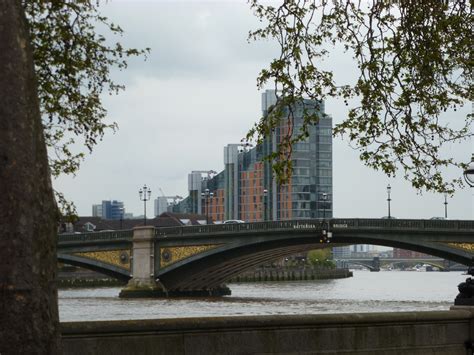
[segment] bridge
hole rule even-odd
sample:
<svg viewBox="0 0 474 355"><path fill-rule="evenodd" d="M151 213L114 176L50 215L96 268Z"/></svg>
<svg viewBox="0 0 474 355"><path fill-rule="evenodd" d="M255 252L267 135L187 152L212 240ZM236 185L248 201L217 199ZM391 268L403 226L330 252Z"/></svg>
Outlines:
<svg viewBox="0 0 474 355"><path fill-rule="evenodd" d="M427 256L424 258L419 257L415 258L388 258L374 257L340 258L334 259L339 267L347 267L347 265L359 265L367 268L371 271L380 271L381 265L394 265L402 263L412 264L415 263L421 263L436 267L444 271L466 269L465 265L459 264L446 259Z"/></svg>
<svg viewBox="0 0 474 355"><path fill-rule="evenodd" d="M276 221L248 223L158 228L150 227L140 227L130 231L101 232L63 235L58 236L58 261L91 269L124 280L129 280L127 287L121 293L122 297L223 295L231 291L224 285L225 281L260 264L294 254L328 246L327 241L333 246L368 244L400 248L420 252L466 265L471 265L474 255L474 221L450 220L376 219L310 219L304 220ZM326 242L322 237L327 230L333 234Z"/></svg>

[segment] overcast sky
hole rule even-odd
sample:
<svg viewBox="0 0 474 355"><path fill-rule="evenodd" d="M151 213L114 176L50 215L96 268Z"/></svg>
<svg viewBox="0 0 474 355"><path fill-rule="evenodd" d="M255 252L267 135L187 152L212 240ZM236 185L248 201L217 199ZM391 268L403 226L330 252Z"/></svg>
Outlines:
<svg viewBox="0 0 474 355"><path fill-rule="evenodd" d="M260 26L245 2L233 0L214 2L186 1L135 1L115 0L101 7L104 13L126 31L121 41L126 45L139 48L150 47L151 53L147 61L133 60L126 72L114 72L113 79L126 85L126 91L117 96L103 96L109 119L118 123L119 129L114 135L111 131L86 159L76 177L62 177L54 182L55 187L76 204L80 216L91 215L92 205L108 198L124 201L126 211L138 215L143 214L143 203L139 201L138 191L145 183L152 188L152 199L160 195L159 188L167 195L187 196L187 174L193 170L223 170L223 147L229 143L238 143L252 125L260 116L260 93L255 85L258 72L279 52L271 42L247 43L247 32ZM392 179L363 166L356 151L350 148L347 142L335 137L333 144L334 154L334 216L339 217L380 217L387 214L386 187L389 182L392 187L392 215L402 218L427 218L444 215L444 196L429 193L419 194L401 176ZM457 192L448 202L448 216L453 219L473 219L473 193L466 188ZM355 68L350 59L337 53L325 65L335 71L336 79L349 80L355 77ZM335 123L340 122L346 113L346 107L338 101L327 101L326 112L332 115ZM471 141L446 150L459 159L469 160L472 150ZM463 118L471 105L447 117L455 124ZM449 172L452 177L463 173L454 169ZM153 211L153 204L149 202L147 211Z"/></svg>

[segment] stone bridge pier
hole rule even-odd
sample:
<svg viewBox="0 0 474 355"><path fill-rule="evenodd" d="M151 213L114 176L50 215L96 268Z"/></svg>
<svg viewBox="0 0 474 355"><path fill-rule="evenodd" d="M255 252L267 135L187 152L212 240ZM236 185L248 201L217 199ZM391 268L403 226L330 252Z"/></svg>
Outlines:
<svg viewBox="0 0 474 355"><path fill-rule="evenodd" d="M145 226L143 227L138 227L134 229L131 262L131 275L132 277L126 286L121 292L119 296L124 298L133 297L145 297L162 296L165 291L163 287L155 281L154 273L155 269L154 254L154 227L150 226Z"/></svg>
<svg viewBox="0 0 474 355"><path fill-rule="evenodd" d="M155 252L159 253L160 249L160 239L155 236L155 228L152 226L135 227L133 231L131 265L131 278L124 289L121 290L119 297L124 298L168 297L191 297L214 296L231 295L230 289L223 284L213 288L196 288L192 289L168 288L166 282L163 282L156 276L160 270L159 254L155 258Z"/></svg>
<svg viewBox="0 0 474 355"><path fill-rule="evenodd" d="M372 263L373 269L370 269L370 271L374 271L376 272L380 271L380 258L378 257L374 257L372 261Z"/></svg>

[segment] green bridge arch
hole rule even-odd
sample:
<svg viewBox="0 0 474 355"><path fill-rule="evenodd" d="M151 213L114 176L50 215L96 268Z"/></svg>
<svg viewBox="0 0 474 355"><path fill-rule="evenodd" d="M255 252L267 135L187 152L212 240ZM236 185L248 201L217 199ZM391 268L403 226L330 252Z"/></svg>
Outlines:
<svg viewBox="0 0 474 355"><path fill-rule="evenodd" d="M297 253L328 246L319 242L324 229L332 232L331 245L369 244L400 248L424 253L467 265L471 265L474 254L474 221L396 220L366 219L332 219L326 222L320 219L248 223L240 224L157 228L151 230L147 242L150 249L149 256L152 260L149 273L151 278L159 283L166 290L186 291L193 290L211 290L244 271L265 262ZM95 270L120 277L133 276L133 266L138 260L131 262L134 244L132 231L94 233L60 236L58 246L59 253L65 261L67 255L73 261Z"/></svg>

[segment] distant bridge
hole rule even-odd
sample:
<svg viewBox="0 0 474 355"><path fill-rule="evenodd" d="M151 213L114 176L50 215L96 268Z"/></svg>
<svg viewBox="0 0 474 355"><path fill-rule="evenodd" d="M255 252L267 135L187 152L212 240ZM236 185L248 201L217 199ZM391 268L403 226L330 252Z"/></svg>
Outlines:
<svg viewBox="0 0 474 355"><path fill-rule="evenodd" d="M62 235L58 236L58 260L91 269L124 280L133 279L129 283L128 291L153 289L156 294L178 295L223 294L230 291L221 285L227 280L250 268L272 260L313 249L327 247L327 243L320 243L320 237L328 228L332 233L331 246L367 244L401 248L420 252L471 266L474 255L474 221L446 220L358 219L333 219L327 220L315 219L311 220L300 220L160 228L143 227L130 231L103 232Z"/></svg>
<svg viewBox="0 0 474 355"><path fill-rule="evenodd" d="M402 263L421 263L436 267L441 270L460 269L464 265L445 259L428 256L424 258L420 257L416 258L388 258L376 257L368 258L370 257L346 258L336 258L335 260L339 266L354 265L359 265L367 268L373 271L379 271L382 265L394 265Z"/></svg>

